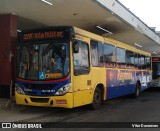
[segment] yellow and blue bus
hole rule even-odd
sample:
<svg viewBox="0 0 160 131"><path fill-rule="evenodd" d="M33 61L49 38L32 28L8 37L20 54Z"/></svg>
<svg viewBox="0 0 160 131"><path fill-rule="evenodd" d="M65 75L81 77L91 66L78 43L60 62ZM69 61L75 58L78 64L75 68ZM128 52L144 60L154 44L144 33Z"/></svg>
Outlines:
<svg viewBox="0 0 160 131"><path fill-rule="evenodd" d="M130 94L132 94L136 97L138 97L141 91L150 87L152 75L151 66L151 54L148 53L126 44L112 39L106 38L72 26L56 26L58 27L53 27L22 31L20 34L19 41L17 47L17 74L15 88L16 103L21 105L42 106L57 107L72 108L89 104L95 109L100 108L101 102L110 99Z"/></svg>

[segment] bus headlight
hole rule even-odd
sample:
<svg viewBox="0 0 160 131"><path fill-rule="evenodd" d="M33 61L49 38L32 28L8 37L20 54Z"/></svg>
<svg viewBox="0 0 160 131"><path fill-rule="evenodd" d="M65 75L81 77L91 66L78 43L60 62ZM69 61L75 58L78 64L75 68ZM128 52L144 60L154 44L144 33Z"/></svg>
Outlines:
<svg viewBox="0 0 160 131"><path fill-rule="evenodd" d="M15 84L15 90L20 94L26 94L24 92L18 84Z"/></svg>
<svg viewBox="0 0 160 131"><path fill-rule="evenodd" d="M57 95L62 95L66 94L69 89L70 89L71 85L71 83L69 83L59 89L55 94L55 95L59 96Z"/></svg>

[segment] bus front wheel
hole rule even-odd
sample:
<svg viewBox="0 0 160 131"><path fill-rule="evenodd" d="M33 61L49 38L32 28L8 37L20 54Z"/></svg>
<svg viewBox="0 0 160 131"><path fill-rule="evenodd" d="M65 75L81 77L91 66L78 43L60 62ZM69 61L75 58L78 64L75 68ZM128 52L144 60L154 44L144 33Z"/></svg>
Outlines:
<svg viewBox="0 0 160 131"><path fill-rule="evenodd" d="M96 110L100 108L101 107L101 103L102 99L101 101L102 95L102 94L99 88L96 88L93 96L93 100L91 105L92 109Z"/></svg>

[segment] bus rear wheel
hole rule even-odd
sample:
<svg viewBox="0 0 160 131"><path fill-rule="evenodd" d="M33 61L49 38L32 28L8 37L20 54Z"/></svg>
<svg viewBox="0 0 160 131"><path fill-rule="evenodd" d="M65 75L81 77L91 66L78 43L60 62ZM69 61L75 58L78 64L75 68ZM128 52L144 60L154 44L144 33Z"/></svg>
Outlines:
<svg viewBox="0 0 160 131"><path fill-rule="evenodd" d="M101 103L102 99L100 98L102 98L102 94L99 88L96 88L93 96L93 102L92 100L91 108L95 110L99 109L101 107Z"/></svg>

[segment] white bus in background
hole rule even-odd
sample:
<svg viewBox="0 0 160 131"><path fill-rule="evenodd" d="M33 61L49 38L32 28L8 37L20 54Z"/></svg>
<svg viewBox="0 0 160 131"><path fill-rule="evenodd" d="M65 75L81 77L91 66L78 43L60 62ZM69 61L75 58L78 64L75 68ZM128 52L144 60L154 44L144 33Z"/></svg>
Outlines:
<svg viewBox="0 0 160 131"><path fill-rule="evenodd" d="M152 87L160 87L160 57L152 57L152 72L153 70L152 75Z"/></svg>

